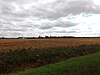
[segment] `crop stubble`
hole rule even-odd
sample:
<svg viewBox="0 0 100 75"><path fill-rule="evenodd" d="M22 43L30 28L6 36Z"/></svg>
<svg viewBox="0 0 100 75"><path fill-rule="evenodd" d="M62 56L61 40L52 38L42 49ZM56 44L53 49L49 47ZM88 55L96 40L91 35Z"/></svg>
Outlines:
<svg viewBox="0 0 100 75"><path fill-rule="evenodd" d="M25 49L32 48L46 48L51 47L66 46L77 46L85 44L86 45L93 44L97 43L100 44L100 38L57 38L59 39L55 38L57 39L0 39L0 51L3 52L1 51L6 51L11 49L12 50L19 50L25 48Z"/></svg>

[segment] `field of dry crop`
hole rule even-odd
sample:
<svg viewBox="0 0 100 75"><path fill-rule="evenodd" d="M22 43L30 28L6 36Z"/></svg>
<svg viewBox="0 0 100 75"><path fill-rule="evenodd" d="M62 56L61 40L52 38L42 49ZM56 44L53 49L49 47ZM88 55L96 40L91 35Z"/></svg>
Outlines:
<svg viewBox="0 0 100 75"><path fill-rule="evenodd" d="M6 74L14 72L26 70L37 67L49 64L54 63L61 61L66 60L70 58L81 56L82 56L95 53L98 52L100 52L100 38L47 38L49 39L45 38L41 38L43 39L0 39L0 75L2 74ZM78 45L83 45L85 46L80 46ZM69 47L71 46L75 46L74 47ZM34 48L38 48L39 49L34 49ZM76 46L78 46L79 47L75 47ZM42 49L43 48L45 49Z"/></svg>
<svg viewBox="0 0 100 75"><path fill-rule="evenodd" d="M78 46L84 44L91 44L100 43L100 38L57 38L59 39L55 38L57 39L0 39L0 51L3 52L1 51L6 51L10 49L15 50L15 49L19 50L25 48L25 49L30 48L44 48L51 47L66 46Z"/></svg>

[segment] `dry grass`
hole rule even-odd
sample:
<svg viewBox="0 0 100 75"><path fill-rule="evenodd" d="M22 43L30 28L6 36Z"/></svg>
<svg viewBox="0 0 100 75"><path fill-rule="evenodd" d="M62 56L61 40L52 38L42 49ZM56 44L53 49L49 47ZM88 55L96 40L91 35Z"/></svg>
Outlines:
<svg viewBox="0 0 100 75"><path fill-rule="evenodd" d="M78 46L83 44L87 45L85 44L89 45L87 44L93 44L97 43L100 44L100 38L57 38L59 39L55 38L57 39L0 39L0 51L3 52L1 51L6 51L10 49L16 50L15 49L17 49L18 50L19 48L19 50L25 48L25 49L30 48L44 48L51 47L66 46Z"/></svg>

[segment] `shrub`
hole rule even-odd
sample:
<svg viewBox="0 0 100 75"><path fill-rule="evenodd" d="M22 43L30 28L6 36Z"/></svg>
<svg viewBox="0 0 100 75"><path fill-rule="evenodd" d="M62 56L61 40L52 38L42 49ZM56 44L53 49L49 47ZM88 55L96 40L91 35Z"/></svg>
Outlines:
<svg viewBox="0 0 100 75"><path fill-rule="evenodd" d="M100 52L100 46L99 44L96 44L92 45L83 45L76 47L64 47L50 48L34 49L29 48L29 49L14 50L10 50L6 52L1 52L0 55L0 74L7 73L19 70L23 70L25 68L25 64L27 67L28 63L30 66L31 64L35 66L32 67L35 67L51 63L57 62L61 60L67 59L73 57L82 56L88 54L94 53L96 52Z"/></svg>

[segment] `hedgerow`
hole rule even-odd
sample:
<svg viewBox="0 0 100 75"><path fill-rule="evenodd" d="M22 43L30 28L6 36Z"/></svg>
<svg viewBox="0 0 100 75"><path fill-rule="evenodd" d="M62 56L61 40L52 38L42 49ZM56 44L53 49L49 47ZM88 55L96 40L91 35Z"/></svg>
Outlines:
<svg viewBox="0 0 100 75"><path fill-rule="evenodd" d="M1 52L0 55L0 74L4 74L20 70L24 70L28 68L26 67L36 67L48 64L57 62L62 60L69 59L69 58L81 56L93 53L100 52L100 46L99 44L96 44L92 45L83 45L75 47L63 47L49 48L35 49L27 48L29 49L14 50L9 50L6 52Z"/></svg>

